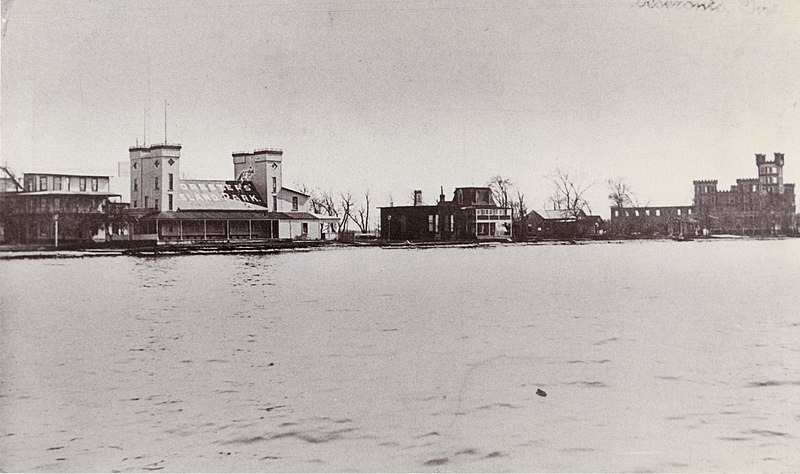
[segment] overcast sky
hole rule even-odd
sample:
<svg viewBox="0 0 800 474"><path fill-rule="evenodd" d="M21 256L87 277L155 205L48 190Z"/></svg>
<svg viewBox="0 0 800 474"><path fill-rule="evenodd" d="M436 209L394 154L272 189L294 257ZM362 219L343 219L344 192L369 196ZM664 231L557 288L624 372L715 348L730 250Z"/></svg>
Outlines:
<svg viewBox="0 0 800 474"><path fill-rule="evenodd" d="M800 2L707 0L713 11L683 6L638 7L646 0L580 0L447 2L395 0L300 1L18 0L8 9L2 47L2 162L17 172L115 172L117 162L127 160L128 147L144 140L144 106L149 103L147 143L164 142L164 99L169 100L168 141L182 144L181 172L189 178L233 179L231 152L266 147L284 149L284 184L360 194L369 188L374 205L409 205L412 189L422 189L426 203L434 202L442 185L449 197L456 186L484 185L493 174L511 178L525 194L529 207L542 208L551 192L545 174L558 167L583 173L585 183L596 182L588 195L594 212L608 216L607 178L625 176L641 200L652 205L691 204L693 179L719 179L721 189L755 173L754 153L786 152L786 182L797 182L800 171Z"/></svg>

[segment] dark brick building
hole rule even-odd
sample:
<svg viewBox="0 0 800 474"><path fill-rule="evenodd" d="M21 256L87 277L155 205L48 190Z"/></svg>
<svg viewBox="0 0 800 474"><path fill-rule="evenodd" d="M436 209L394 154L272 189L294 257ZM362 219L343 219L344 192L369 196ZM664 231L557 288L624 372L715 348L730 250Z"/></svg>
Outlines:
<svg viewBox="0 0 800 474"><path fill-rule="evenodd" d="M697 180L693 181L694 197L693 206L641 207L611 207L611 218L609 230L612 234L625 236L638 235L654 235L673 236L712 233L719 234L770 235L795 233L797 229L795 195L795 184L783 182L784 153L775 153L773 160L768 160L764 154L755 154L758 177L738 179L728 190L718 190L718 180Z"/></svg>
<svg viewBox="0 0 800 474"><path fill-rule="evenodd" d="M785 162L784 153L775 153L773 160L767 160L765 154L755 154L758 178L737 179L736 184L731 186L729 190L717 190L717 180L702 180L694 181L694 205L696 214L702 228L714 233L753 234L767 235L792 233L796 231L796 223L795 184L783 182L783 167Z"/></svg>
<svg viewBox="0 0 800 474"><path fill-rule="evenodd" d="M574 212L565 210L539 210L532 211L526 216L525 221L528 237L545 238L559 238L557 239L592 237L601 234L603 222L601 216L588 215L583 211Z"/></svg>
<svg viewBox="0 0 800 474"><path fill-rule="evenodd" d="M694 235L700 230L699 224L694 215L694 210L692 206L661 206L657 207L611 207L611 218L608 231L614 236L645 236L686 237Z"/></svg>
<svg viewBox="0 0 800 474"><path fill-rule="evenodd" d="M478 240L512 238L512 215L511 208L498 206L494 201L491 190L487 187L461 187L455 189L452 201L446 201L442 190L437 205L422 205L422 191L415 191L414 206L403 206L381 207L381 236L387 240L431 241L440 240Z"/></svg>

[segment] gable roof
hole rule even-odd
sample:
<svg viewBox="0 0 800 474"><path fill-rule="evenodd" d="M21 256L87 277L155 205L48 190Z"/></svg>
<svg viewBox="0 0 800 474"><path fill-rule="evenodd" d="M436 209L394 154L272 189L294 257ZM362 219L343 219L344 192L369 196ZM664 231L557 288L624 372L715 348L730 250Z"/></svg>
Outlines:
<svg viewBox="0 0 800 474"><path fill-rule="evenodd" d="M579 211L579 215L575 216L572 211L568 210L559 209L555 210L549 209L544 209L540 210L533 210L529 214L536 214L541 218L547 220L575 220L579 218L583 218L596 217L587 215L583 210Z"/></svg>
<svg viewBox="0 0 800 474"><path fill-rule="evenodd" d="M306 193L298 191L285 187L281 187L281 190L300 195L308 197L310 197L310 195Z"/></svg>

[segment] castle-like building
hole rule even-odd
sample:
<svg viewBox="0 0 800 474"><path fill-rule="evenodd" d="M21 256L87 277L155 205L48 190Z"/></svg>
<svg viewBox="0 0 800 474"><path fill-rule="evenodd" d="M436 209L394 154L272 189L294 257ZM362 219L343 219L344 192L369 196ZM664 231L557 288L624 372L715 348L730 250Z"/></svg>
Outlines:
<svg viewBox="0 0 800 474"><path fill-rule="evenodd" d="M785 158L783 153L774 153L774 158L768 161L764 153L755 155L758 172L758 178L737 179L736 184L731 186L729 190L717 190L717 180L694 180L694 205L697 217L702 227L717 233L758 234L783 234L796 231L796 216L795 187L794 183L784 183L783 174Z"/></svg>
<svg viewBox="0 0 800 474"><path fill-rule="evenodd" d="M694 197L692 206L644 207L611 207L610 230L617 235L648 234L671 235L704 234L780 235L797 232L795 193L795 184L784 183L783 172L785 158L783 153L774 153L773 160L768 160L765 154L756 154L755 159L759 177L738 179L728 190L718 190L718 180L693 180Z"/></svg>

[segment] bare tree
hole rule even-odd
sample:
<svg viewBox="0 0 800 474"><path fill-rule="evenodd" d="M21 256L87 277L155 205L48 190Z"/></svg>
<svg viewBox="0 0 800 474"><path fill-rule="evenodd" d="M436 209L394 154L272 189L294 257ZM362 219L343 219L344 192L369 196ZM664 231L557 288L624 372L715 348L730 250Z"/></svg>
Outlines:
<svg viewBox="0 0 800 474"><path fill-rule="evenodd" d="M491 189L494 198L497 204L502 207L508 207L510 202L509 199L509 192L513 184L511 180L498 175L491 177L488 183L488 187Z"/></svg>
<svg viewBox="0 0 800 474"><path fill-rule="evenodd" d="M337 204L335 199L333 197L331 192L323 192L318 204L321 212L323 212L329 216L336 217L340 217L340 211ZM334 232L338 232L339 228L340 227L338 223L331 223L331 230Z"/></svg>
<svg viewBox="0 0 800 474"><path fill-rule="evenodd" d="M364 200L363 204L360 204L357 210L357 215L351 216L352 219L360 229L361 233L366 233L369 231L370 209L370 202L369 189L364 194Z"/></svg>
<svg viewBox="0 0 800 474"><path fill-rule="evenodd" d="M339 227L341 231L348 231L348 226L349 220L353 219L352 213L353 205L353 197L351 191L339 193L340 195L342 214L341 219Z"/></svg>
<svg viewBox="0 0 800 474"><path fill-rule="evenodd" d="M517 200L511 202L513 218L513 236L524 241L527 237L527 228L526 223L527 209L524 200L524 193L523 195L518 187L516 188L517 196Z"/></svg>
<svg viewBox="0 0 800 474"><path fill-rule="evenodd" d="M560 169L557 169L545 177L551 181L553 188L553 193L548 201L553 205L554 210L560 210L573 217L578 217L583 213L588 214L592 213L590 207L584 196L587 191L595 183L583 184L583 179L580 173L571 172Z"/></svg>
<svg viewBox="0 0 800 474"><path fill-rule="evenodd" d="M607 182L609 193L608 197L614 207L638 206L638 201L630 186L624 177L618 177L607 180Z"/></svg>
<svg viewBox="0 0 800 474"><path fill-rule="evenodd" d="M323 205L323 200L318 190L309 188L304 183L299 186L301 192L309 196L309 200L311 207L312 213L317 214L322 214L324 211Z"/></svg>

